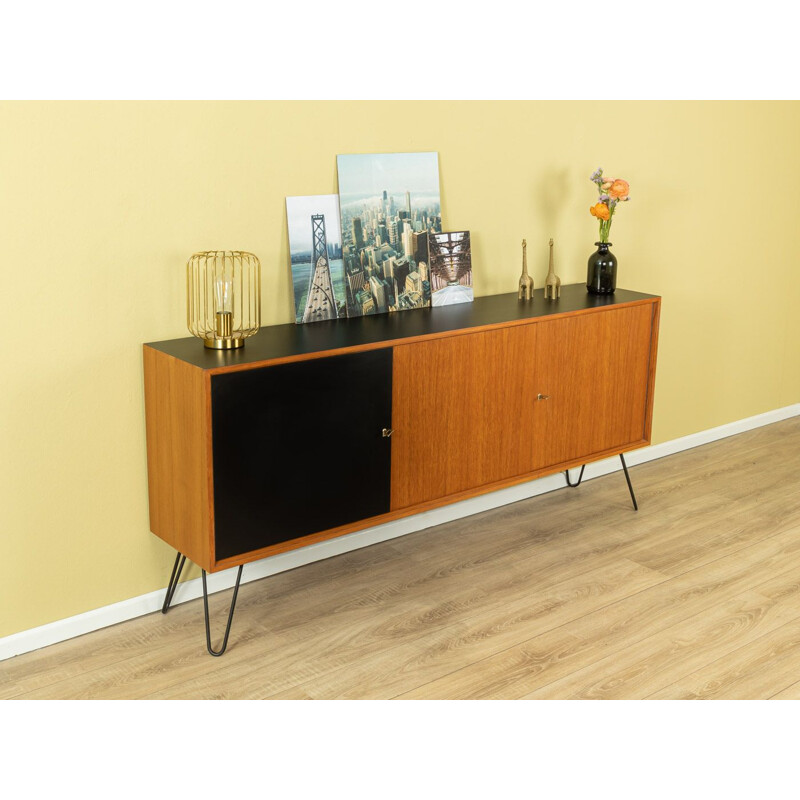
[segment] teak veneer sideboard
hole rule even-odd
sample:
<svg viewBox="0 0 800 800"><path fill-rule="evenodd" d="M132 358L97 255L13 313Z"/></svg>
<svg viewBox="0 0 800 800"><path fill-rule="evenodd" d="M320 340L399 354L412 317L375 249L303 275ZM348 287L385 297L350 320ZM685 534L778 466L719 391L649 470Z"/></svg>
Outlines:
<svg viewBox="0 0 800 800"><path fill-rule="evenodd" d="M335 321L264 328L239 351L211 351L194 337L143 345L150 519L151 531L207 572L214 572L637 448L650 443L660 303L659 297L619 289L611 296L590 296L583 285L563 286L560 300L547 302L539 290L528 303L513 294L476 298L475 303Z"/></svg>

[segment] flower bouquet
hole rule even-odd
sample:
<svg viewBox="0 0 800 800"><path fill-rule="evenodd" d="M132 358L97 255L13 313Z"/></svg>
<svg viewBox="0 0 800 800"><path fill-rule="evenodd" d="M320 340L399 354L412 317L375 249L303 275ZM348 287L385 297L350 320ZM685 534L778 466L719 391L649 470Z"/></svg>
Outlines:
<svg viewBox="0 0 800 800"><path fill-rule="evenodd" d="M624 180L604 177L602 168L598 168L589 179L597 185L599 197L597 203L590 208L590 214L599 219L600 241L607 244L611 224L614 214L619 203L629 201L629 184Z"/></svg>

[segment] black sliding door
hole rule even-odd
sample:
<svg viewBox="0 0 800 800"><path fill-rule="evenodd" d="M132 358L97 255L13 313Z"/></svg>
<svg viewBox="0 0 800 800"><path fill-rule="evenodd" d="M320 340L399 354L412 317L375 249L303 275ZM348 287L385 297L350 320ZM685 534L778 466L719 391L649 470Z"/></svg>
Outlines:
<svg viewBox="0 0 800 800"><path fill-rule="evenodd" d="M216 559L220 560L390 511L391 439L382 436L382 429L391 427L392 349L388 348L356 354L330 357L213 376L211 381Z"/></svg>

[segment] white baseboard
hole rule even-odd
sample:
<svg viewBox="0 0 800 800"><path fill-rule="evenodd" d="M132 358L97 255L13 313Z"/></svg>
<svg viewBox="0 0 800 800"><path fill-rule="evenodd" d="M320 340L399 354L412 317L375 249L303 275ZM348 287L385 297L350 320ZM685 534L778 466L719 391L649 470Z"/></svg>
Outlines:
<svg viewBox="0 0 800 800"><path fill-rule="evenodd" d="M553 475L452 504L261 560L247 565L243 573L242 583L258 580L264 577L337 555L565 487L563 473ZM12 635L0 639L0 661L124 621L160 610L164 599L164 588L156 591ZM625 458L630 467L766 425L800 415L800 404L796 404L631 452ZM172 605L202 597L202 581L198 578L178 584ZM589 480L621 469L619 459L613 457L587 465L583 480ZM208 589L211 594L234 586L236 568L208 575Z"/></svg>

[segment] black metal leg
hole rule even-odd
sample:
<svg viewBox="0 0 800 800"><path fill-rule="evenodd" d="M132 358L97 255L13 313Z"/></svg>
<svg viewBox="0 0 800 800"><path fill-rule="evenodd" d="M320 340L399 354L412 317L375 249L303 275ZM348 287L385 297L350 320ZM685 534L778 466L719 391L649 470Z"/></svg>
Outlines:
<svg viewBox="0 0 800 800"><path fill-rule="evenodd" d="M212 649L210 635L207 586L206 577L206 571L202 569L202 575L204 606L207 647L209 654L213 656L220 656L225 652L227 645L241 577L243 568L241 564L239 567L235 586L223 642L220 650L216 651Z"/></svg>
<svg viewBox="0 0 800 800"><path fill-rule="evenodd" d="M164 603L162 607L162 613L166 614L172 601L186 557L178 553L175 562L170 579Z"/></svg>
<svg viewBox="0 0 800 800"><path fill-rule="evenodd" d="M625 460L623 454L620 453L619 457L621 461L632 501L634 510L638 511L638 506ZM584 464L581 468L578 479L576 483L571 483L570 480L569 470L565 471L566 480L568 485L573 488L578 487L581 483L586 465Z"/></svg>
<svg viewBox="0 0 800 800"><path fill-rule="evenodd" d="M624 457L622 453L620 453L620 458L623 468L628 487L635 511L638 511L638 505L631 482L628 471L626 463Z"/></svg>
<svg viewBox="0 0 800 800"><path fill-rule="evenodd" d="M567 483L569 487L575 488L579 486L582 480L583 475L586 465L584 464L581 468L579 475L578 481L574 484L570 482L569 470L566 470L565 473Z"/></svg>

